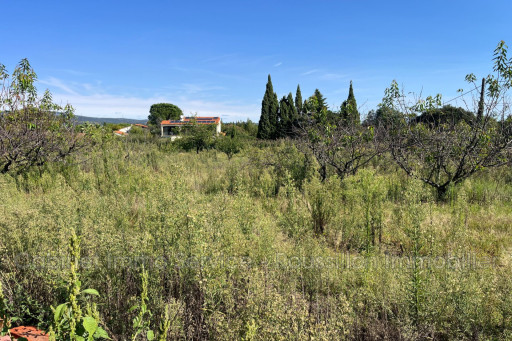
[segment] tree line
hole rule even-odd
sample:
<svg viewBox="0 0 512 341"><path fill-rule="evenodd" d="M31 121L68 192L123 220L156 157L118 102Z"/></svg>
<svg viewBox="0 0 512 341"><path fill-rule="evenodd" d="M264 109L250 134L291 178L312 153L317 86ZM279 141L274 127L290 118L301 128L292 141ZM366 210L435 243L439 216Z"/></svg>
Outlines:
<svg viewBox="0 0 512 341"><path fill-rule="evenodd" d="M336 112L329 110L324 96L317 88L313 95L303 101L300 85L297 86L296 93L294 98L291 92L286 96L284 96L278 101L277 95L274 91L270 73L269 73L265 93L262 102L262 106L258 129L257 137L261 139L276 139L295 136L297 130L310 120L312 116L321 114L326 116L330 121L342 121L346 125L360 125L360 115L358 111L357 104L354 94L353 87L351 81L347 99L341 105L340 110Z"/></svg>

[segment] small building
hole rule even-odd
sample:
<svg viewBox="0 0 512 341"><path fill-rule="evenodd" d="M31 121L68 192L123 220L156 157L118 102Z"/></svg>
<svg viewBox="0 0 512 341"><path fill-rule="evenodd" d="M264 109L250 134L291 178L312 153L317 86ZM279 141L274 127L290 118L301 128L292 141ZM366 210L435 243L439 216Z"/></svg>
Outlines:
<svg viewBox="0 0 512 341"><path fill-rule="evenodd" d="M131 126L130 126L114 131L114 134L118 136L124 136L128 135L129 130L133 127Z"/></svg>
<svg viewBox="0 0 512 341"><path fill-rule="evenodd" d="M180 127L186 126L191 124L210 125L215 125L215 129L217 134L221 134L221 121L220 117L183 117L179 120L165 120L161 122L161 137L168 137L175 136Z"/></svg>

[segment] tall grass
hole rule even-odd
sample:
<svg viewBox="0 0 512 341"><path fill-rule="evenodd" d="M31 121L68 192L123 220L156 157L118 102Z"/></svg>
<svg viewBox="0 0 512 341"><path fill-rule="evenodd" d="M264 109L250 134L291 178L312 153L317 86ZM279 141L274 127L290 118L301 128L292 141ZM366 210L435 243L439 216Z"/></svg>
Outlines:
<svg viewBox="0 0 512 341"><path fill-rule="evenodd" d="M180 153L167 141L113 140L94 151L87 161L78 165L51 165L41 174L36 172L14 178L5 175L0 177L0 277L9 315L21 318L13 323L34 324L46 329L52 319L50 306L66 301L69 259L66 250L72 228L81 240L80 275L83 285L100 291L97 307L101 322L118 341L135 335L142 340L149 330L164 332L168 339L260 340L321 339L505 339L511 336L512 324L511 272L512 186L510 169L492 170L454 189L448 202L437 202L429 189L387 166L374 165L341 182L334 177L322 184L315 176L313 163L287 142L247 148L231 159L213 150L196 153ZM142 292L151 317L144 315L144 333L132 322L139 311L128 311L139 302ZM148 280L143 288L139 271L143 265Z"/></svg>

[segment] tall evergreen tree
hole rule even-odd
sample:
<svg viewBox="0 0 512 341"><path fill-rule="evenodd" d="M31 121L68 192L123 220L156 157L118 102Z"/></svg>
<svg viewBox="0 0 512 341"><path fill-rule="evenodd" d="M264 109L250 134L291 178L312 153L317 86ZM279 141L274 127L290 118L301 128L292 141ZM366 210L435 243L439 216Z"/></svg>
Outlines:
<svg viewBox="0 0 512 341"><path fill-rule="evenodd" d="M272 139L276 139L279 137L278 135L279 113L278 115L279 108L279 104L277 94L273 92L271 96L270 95L269 116L269 121L272 128L272 132L271 137Z"/></svg>
<svg viewBox="0 0 512 341"><path fill-rule="evenodd" d="M317 101L317 108L315 108L316 113L317 112L321 112L324 108L327 109L327 105L326 100L319 90L320 89L315 89L314 95L312 96L315 96Z"/></svg>
<svg viewBox="0 0 512 341"><path fill-rule="evenodd" d="M260 120L259 120L257 137L261 139L271 139L276 138L277 129L278 121L278 111L279 107L276 93L274 93L270 73L269 75L265 93L262 102L262 106Z"/></svg>
<svg viewBox="0 0 512 341"><path fill-rule="evenodd" d="M294 127L296 127L298 123L299 117L298 111L294 103L294 99L292 94L291 91L288 95L287 99L289 107L290 116L290 120L287 127L288 135L289 136L293 135Z"/></svg>
<svg viewBox="0 0 512 341"><path fill-rule="evenodd" d="M288 128L291 120L290 114L290 110L287 98L286 96L283 96L279 103L279 120L277 136L278 138L282 138L287 136L288 134Z"/></svg>
<svg viewBox="0 0 512 341"><path fill-rule="evenodd" d="M279 117L278 132L277 137L281 138L291 136L293 131L293 127L298 118L297 112L295 107L292 93L290 92L287 96L283 96L279 103Z"/></svg>
<svg viewBox="0 0 512 341"><path fill-rule="evenodd" d="M297 87L295 99L295 105L298 115L302 115L303 113L303 103L302 96L301 92L300 85L297 85Z"/></svg>
<svg viewBox="0 0 512 341"><path fill-rule="evenodd" d="M352 81L350 81L350 85L348 98L342 103L340 113L342 118L346 125L356 125L360 124L360 115L357 109L357 105L356 100L354 95Z"/></svg>

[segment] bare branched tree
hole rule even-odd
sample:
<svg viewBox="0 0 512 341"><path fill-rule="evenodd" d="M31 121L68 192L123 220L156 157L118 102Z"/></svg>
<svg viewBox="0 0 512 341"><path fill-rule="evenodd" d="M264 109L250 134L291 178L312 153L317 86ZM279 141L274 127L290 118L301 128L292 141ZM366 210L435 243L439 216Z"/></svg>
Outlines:
<svg viewBox="0 0 512 341"><path fill-rule="evenodd" d="M442 96L428 97L424 100L416 99L410 103L395 81L385 92L382 106L403 113L388 129L388 137L392 158L410 176L415 177L436 189L439 198L443 198L451 185L456 185L480 170L505 164L512 142L510 118L510 107L508 103L507 92L512 85L512 59L507 59L507 46L501 41L494 53L495 57L494 73L483 79L480 86L475 83L476 77L470 73L465 79L474 86L473 90L478 90L479 95L473 102L473 113L470 119L456 120L442 117L444 107L440 109ZM430 118L421 122L416 119L420 114L424 117L432 114Z"/></svg>
<svg viewBox="0 0 512 341"><path fill-rule="evenodd" d="M309 115L308 119L304 120L296 130L296 134L299 138L302 146L313 154L320 166L319 170L322 181L326 180L328 173L328 169L333 169L336 175L341 179L345 178L346 176L355 174L357 170L366 165L376 157L385 151L386 146L379 137L381 130L375 127L365 127L358 124L351 124L347 125L343 117L328 117L326 110L319 112L314 112Z"/></svg>

